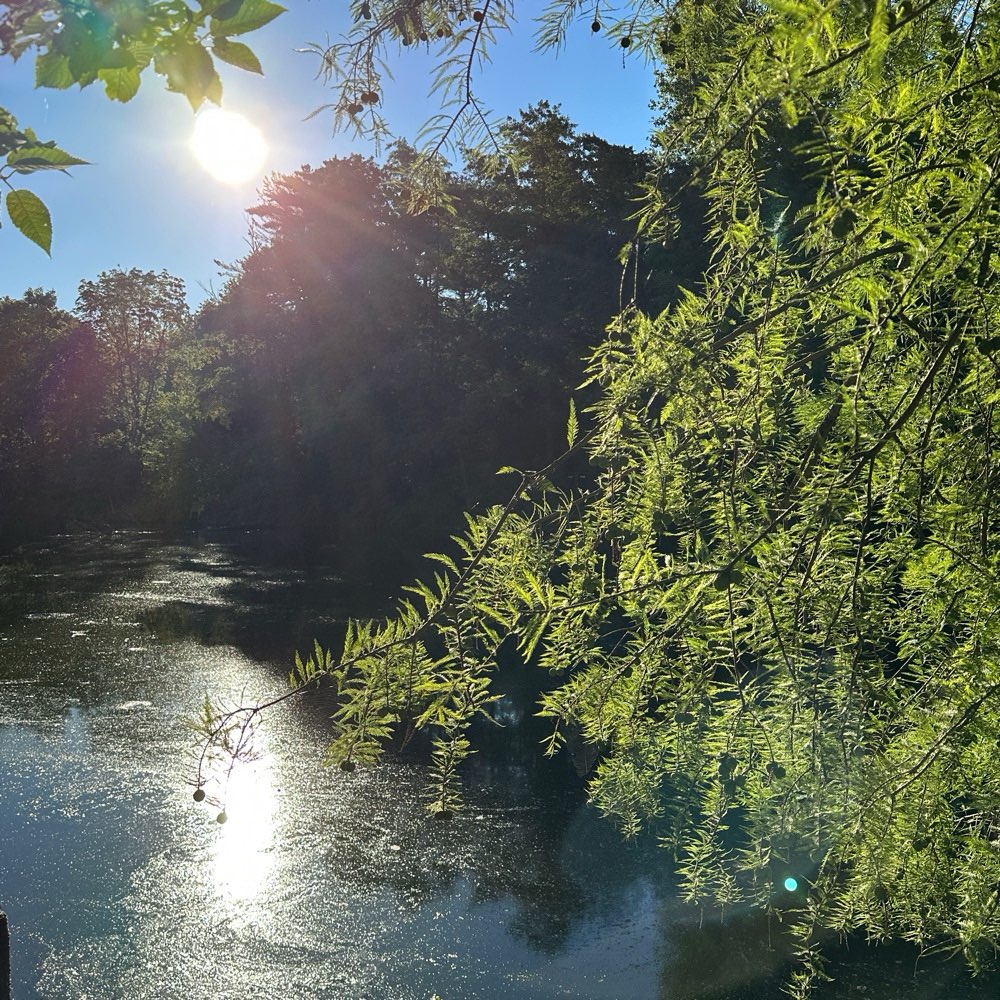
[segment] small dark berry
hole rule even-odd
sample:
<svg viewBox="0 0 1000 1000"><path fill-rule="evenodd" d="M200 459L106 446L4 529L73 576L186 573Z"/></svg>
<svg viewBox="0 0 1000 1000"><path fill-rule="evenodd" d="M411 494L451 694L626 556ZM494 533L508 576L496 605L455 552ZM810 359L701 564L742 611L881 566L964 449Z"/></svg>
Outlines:
<svg viewBox="0 0 1000 1000"><path fill-rule="evenodd" d="M482 11L478 10L473 12L472 16L474 21L478 23L483 21L484 15Z"/></svg>
<svg viewBox="0 0 1000 1000"><path fill-rule="evenodd" d="M591 27L592 32L596 33L600 31L602 26L600 22L595 19L592 24Z"/></svg>
<svg viewBox="0 0 1000 1000"><path fill-rule="evenodd" d="M621 39L620 44L622 48L626 48L630 47L632 39L628 36L626 36Z"/></svg>
<svg viewBox="0 0 1000 1000"><path fill-rule="evenodd" d="M341 762L340 767L341 771L349 773L355 771L356 767L356 762L349 760L345 760Z"/></svg>
<svg viewBox="0 0 1000 1000"><path fill-rule="evenodd" d="M199 802L203 801L206 797L206 793L204 789L199 787L195 790L193 794L193 798L195 802Z"/></svg>
<svg viewBox="0 0 1000 1000"><path fill-rule="evenodd" d="M440 38L444 38L446 36L446 32L444 28L438 28L436 32L436 37Z"/></svg>
<svg viewBox="0 0 1000 1000"><path fill-rule="evenodd" d="M421 42L427 42L429 35L425 32L420 32L418 37Z"/></svg>
<svg viewBox="0 0 1000 1000"><path fill-rule="evenodd" d="M453 811L449 809L442 809L433 814L438 821L446 822L453 819L454 815Z"/></svg>

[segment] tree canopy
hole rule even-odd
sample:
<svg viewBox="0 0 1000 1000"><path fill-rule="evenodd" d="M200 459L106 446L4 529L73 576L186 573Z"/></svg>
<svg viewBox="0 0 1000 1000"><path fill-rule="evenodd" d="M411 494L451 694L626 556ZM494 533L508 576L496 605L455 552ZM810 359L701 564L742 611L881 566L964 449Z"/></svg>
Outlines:
<svg viewBox="0 0 1000 1000"><path fill-rule="evenodd" d="M631 3L607 30L661 62L662 126L639 229L641 240L678 241L673 179L681 169L707 193L708 265L667 310L650 314L628 302L591 356L590 377L600 396L583 414L570 410L568 454L588 453L595 478L582 488L559 480L559 464L514 473L509 502L469 521L456 555L436 554L437 574L413 587L389 620L351 623L341 649L298 660L291 682L298 688L326 679L340 696L330 757L346 769L377 760L391 737L425 729L433 736L431 809L446 817L459 805L457 776L476 714L489 714L499 659L514 644L523 661L551 675L538 710L552 722L550 750L582 737L598 758L589 785L592 802L631 831L650 825L677 861L687 899L732 905L744 900L787 914L799 939L801 964L789 989L803 997L823 972L818 940L823 930L903 937L927 949L961 952L975 970L985 967L1000 942L1000 677L998 673L997 334L998 11L991 2L815 0L760 4L738 1L712 5ZM364 85L348 116L370 107L380 46L445 33L463 14L477 40L512 11L512 4L378 3L357 3L358 33L328 59L348 96ZM202 721L207 745L235 750L261 705L222 714L209 706ZM547 41L560 42L592 9L569 0L549 5ZM471 108L464 63L444 65L463 112Z"/></svg>
<svg viewBox="0 0 1000 1000"><path fill-rule="evenodd" d="M110 508L117 522L147 527L259 528L271 556L335 560L342 575L384 597L419 568L419 553L447 535L466 508L487 506L504 496L495 468L505 461L531 465L547 460L563 434L565 395L584 378L584 358L621 286L617 250L626 240L648 157L579 132L559 111L542 103L502 127L525 160L520 176L484 172L477 156L448 176L453 211L409 215L401 179L415 153L402 146L382 165L355 155L268 179L251 214L250 253L228 269L225 288L190 317L181 282L166 273L116 269L81 283L75 318L65 316L66 335L89 352L72 362L91 409L78 425L71 462L54 425L37 434L13 434L0 455L0 472L7 483L0 545L20 542L41 530L102 525ZM7 422L35 428L39 411L58 405L57 380L48 372L65 364L44 351L51 298L31 291L0 314L0 338L11 346L0 381ZM666 303L663 282L630 282L654 310ZM643 267L664 274L655 263L661 247L642 253Z"/></svg>
<svg viewBox="0 0 1000 1000"><path fill-rule="evenodd" d="M299 537L303 551L331 545L339 564L351 579L405 579L414 569L409 554L446 536L465 508L503 497L494 472L505 460L537 465L558 446L565 417L565 396L584 379L584 358L620 291L619 247L627 241L648 158L578 131L558 110L542 104L502 126L524 167L520 176L483 171L477 155L446 177L453 211L408 215L403 178L416 153L399 146L382 166L359 157L337 159L268 182L252 212L254 248L233 270L228 284L198 317L202 330L220 335L230 362L227 428L213 428L221 482L229 483L205 513L244 523L278 523L289 542ZM659 309L665 302L663 290L640 280L641 293ZM655 251L642 255L651 266Z"/></svg>

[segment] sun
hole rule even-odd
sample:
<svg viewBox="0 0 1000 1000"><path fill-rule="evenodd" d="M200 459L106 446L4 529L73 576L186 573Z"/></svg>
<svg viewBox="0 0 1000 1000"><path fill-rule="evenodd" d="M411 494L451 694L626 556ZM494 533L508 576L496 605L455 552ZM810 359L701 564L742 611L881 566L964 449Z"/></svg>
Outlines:
<svg viewBox="0 0 1000 1000"><path fill-rule="evenodd" d="M223 183L238 184L258 176L268 151L267 145L259 129L240 113L214 108L202 112L196 119L191 141L191 147L197 159L207 172Z"/></svg>

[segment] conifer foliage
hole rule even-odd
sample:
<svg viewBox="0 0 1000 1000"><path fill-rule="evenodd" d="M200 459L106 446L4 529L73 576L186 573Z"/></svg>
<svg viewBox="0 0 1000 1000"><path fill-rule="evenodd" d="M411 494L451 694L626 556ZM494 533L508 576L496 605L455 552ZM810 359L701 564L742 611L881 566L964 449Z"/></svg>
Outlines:
<svg viewBox="0 0 1000 1000"><path fill-rule="evenodd" d="M436 554L437 572L412 588L390 621L351 624L340 657L299 660L291 680L296 689L327 677L340 695L331 760L375 762L391 733L425 728L434 736L432 809L446 815L458 806L456 776L476 713L489 713L499 646L515 641L525 661L555 676L538 709L552 721L550 751L578 733L600 752L589 784L592 801L629 831L652 825L677 860L688 899L791 908L803 959L789 989L804 997L821 974L820 930L858 930L961 953L978 970L1000 945L1000 548L1000 413L1000 313L998 309L1000 41L995 3L865 0L633 4L615 21L602 5L601 23L625 47L661 58L666 110L658 144L662 176L684 163L709 194L711 265L659 316L626 307L590 360L600 401L570 421L569 453L588 453L595 479L584 491L557 487L559 466L516 473L509 503L469 520L458 559ZM401 4L359 4L359 30L373 48L444 20L454 3L411 3L404 28L389 14ZM590 30L593 6L565 0L548 7L547 41ZM645 239L671 239L674 220L653 173L639 234ZM772 169L781 148L801 166L794 188ZM513 4L484 2L463 30L471 32Z"/></svg>

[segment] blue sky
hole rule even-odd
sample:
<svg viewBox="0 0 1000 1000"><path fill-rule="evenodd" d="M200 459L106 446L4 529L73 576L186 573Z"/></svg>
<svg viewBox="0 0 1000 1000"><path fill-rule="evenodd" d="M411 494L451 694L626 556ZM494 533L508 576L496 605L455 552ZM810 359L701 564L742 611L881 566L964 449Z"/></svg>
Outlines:
<svg viewBox="0 0 1000 1000"><path fill-rule="evenodd" d="M330 156L374 152L347 135L333 136L329 114L305 120L310 112L333 97L316 76L318 58L295 50L340 35L347 27L346 5L322 4L316 0L290 0L288 12L246 39L262 59L264 78L223 66L224 108L243 113L261 128L271 148L261 176L235 188L215 181L195 161L187 145L195 119L185 98L166 92L161 79L147 70L138 96L126 105L109 102L97 84L81 91L34 90L32 59L1 65L0 102L45 140L54 139L67 151L92 163L66 174L34 175L29 186L45 200L54 216L52 260L5 223L0 232L0 295L20 296L27 287L53 288L63 308L73 307L78 283L114 267L166 270L185 280L192 306L222 284L215 260L234 262L247 251L245 209L253 204L264 173L294 171L304 164L317 165ZM499 114L511 114L543 98L557 104L581 128L614 142L643 147L649 130L653 70L636 57L623 61L619 46L579 23L570 44L560 52L534 53L534 25L523 18L510 35L501 35L493 60L483 71L477 90L486 105ZM412 138L438 105L428 94L427 59L413 48L393 64L394 79L386 84L384 106L397 133Z"/></svg>

